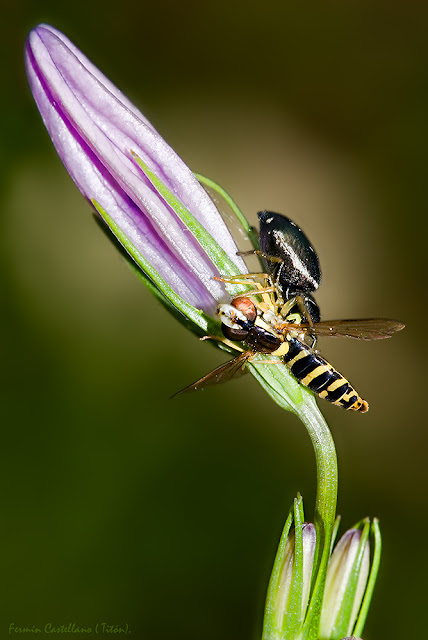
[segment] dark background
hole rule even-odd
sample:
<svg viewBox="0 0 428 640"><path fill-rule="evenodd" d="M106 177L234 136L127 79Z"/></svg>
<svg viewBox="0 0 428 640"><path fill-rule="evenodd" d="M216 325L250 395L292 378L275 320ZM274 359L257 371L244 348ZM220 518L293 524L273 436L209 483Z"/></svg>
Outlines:
<svg viewBox="0 0 428 640"><path fill-rule="evenodd" d="M286 510L299 489L304 495L308 520L311 516L315 489L314 459L309 440L299 420L277 408L251 377L202 393L169 400L170 395L224 360L222 354L188 334L152 299L93 223L91 213L55 154L26 85L21 46L29 29L46 21L65 32L142 110L193 170L206 174L227 188L251 220L260 208L284 212L305 229L320 255L324 278L318 297L324 317L393 317L407 322L407 330L382 344L330 339L320 349L371 404L368 415L351 414L319 402L335 436L340 468L339 510L346 528L366 515L379 516L385 544L381 572L364 636L366 640L419 637L426 625L427 521L425 327L427 88L426 8L421 3L381 2L175 2L2 1L1 199L2 326L1 553L1 637L6 637L10 622L18 626L128 624L138 639L259 639L265 590Z"/></svg>

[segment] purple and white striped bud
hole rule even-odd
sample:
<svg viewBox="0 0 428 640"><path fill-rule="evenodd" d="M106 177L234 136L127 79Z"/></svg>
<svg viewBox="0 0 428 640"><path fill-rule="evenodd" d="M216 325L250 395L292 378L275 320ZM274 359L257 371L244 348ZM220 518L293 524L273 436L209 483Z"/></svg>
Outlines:
<svg viewBox="0 0 428 640"><path fill-rule="evenodd" d="M276 616L279 629L286 621L293 603L291 601L291 589L296 567L295 563L296 555L295 532L293 531L288 537L284 553L279 587L278 592ZM315 526L311 523L304 523L302 526L302 589L300 603L300 625L303 623L309 599L315 548L316 538Z"/></svg>
<svg viewBox="0 0 428 640"><path fill-rule="evenodd" d="M220 272L201 245L171 205L154 187L136 158L140 160L204 228L235 265L237 274L247 271L242 260L236 254L237 248L216 207L191 171L140 112L62 33L47 25L39 25L29 34L25 48L26 70L33 95L52 141L67 170L81 192L91 204L97 203L96 211L104 210L127 240L161 278L182 300L212 316L219 302L225 299L224 284L213 279Z"/></svg>
<svg viewBox="0 0 428 640"><path fill-rule="evenodd" d="M303 507L301 495L294 502L294 509L290 512L283 531L276 556L267 594L263 630L263 640L298 640L302 631L309 601L317 537L314 524L303 522ZM291 528L294 519L294 529Z"/></svg>
<svg viewBox="0 0 428 640"><path fill-rule="evenodd" d="M329 561L327 573L320 625L320 640L331 640L351 635L362 603L367 584L370 567L370 555L369 540L363 540L363 532L358 529L350 529L344 534L335 547Z"/></svg>

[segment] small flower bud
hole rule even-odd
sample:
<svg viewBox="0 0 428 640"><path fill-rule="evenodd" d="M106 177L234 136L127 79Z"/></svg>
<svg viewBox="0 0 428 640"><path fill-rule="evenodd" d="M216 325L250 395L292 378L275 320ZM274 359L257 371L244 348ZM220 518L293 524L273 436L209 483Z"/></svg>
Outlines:
<svg viewBox="0 0 428 640"><path fill-rule="evenodd" d="M277 603L278 607L276 612L277 622L279 628L285 624L292 607L294 606L291 596L291 592L296 568L296 547L295 532L293 531L288 537L284 553ZM302 544L303 548L302 569L302 586L300 602L300 619L303 620L308 602L310 589L314 556L316 537L315 526L311 523L304 523L302 526Z"/></svg>
<svg viewBox="0 0 428 640"><path fill-rule="evenodd" d="M315 526L311 523L302 523L303 516L302 500L300 496L295 502L294 509L295 529L290 532L292 516L290 515L284 528L276 558L269 586L266 605L263 640L292 640L297 637L302 628L309 600L316 541L316 535Z"/></svg>
<svg viewBox="0 0 428 640"><path fill-rule="evenodd" d="M370 566L370 560L369 541L363 531L356 529L350 529L344 534L335 547L329 561L320 625L320 640L340 640L345 634L349 636L353 630L366 588Z"/></svg>

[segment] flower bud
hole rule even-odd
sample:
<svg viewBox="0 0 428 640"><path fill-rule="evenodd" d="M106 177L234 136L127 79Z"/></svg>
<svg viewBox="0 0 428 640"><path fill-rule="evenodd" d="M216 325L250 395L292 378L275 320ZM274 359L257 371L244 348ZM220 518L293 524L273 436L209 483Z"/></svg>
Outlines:
<svg viewBox="0 0 428 640"><path fill-rule="evenodd" d="M67 170L81 192L94 207L140 267L162 291L170 289L187 304L213 316L219 301L224 301L225 291L224 284L214 279L219 273L218 266L200 242L201 233L196 234L177 212L177 208L153 185L157 179L186 212L187 216L199 224L235 267L237 274L246 272L245 263L236 255L237 248L216 207L191 171L140 112L62 33L47 25L39 25L29 34L25 49L26 71L33 95L49 134ZM169 295L169 301L175 304L174 295ZM155 178L148 179L149 171Z"/></svg>
<svg viewBox="0 0 428 640"><path fill-rule="evenodd" d="M292 588L296 570L296 547L295 532L293 531L288 538L284 554L280 582L280 586L278 592L277 622L279 628L286 625L287 617L289 615L294 604L291 596ZM303 621L309 598L316 538L315 526L311 523L304 523L302 526L302 585L300 601L300 622Z"/></svg>
<svg viewBox="0 0 428 640"><path fill-rule="evenodd" d="M370 550L368 537L370 525L367 521L362 530L355 528L349 530L344 534L335 547L329 561L326 579L324 597L321 616L319 636L320 640L340 640L345 636L351 636L360 610L367 585L370 567Z"/></svg>
<svg viewBox="0 0 428 640"><path fill-rule="evenodd" d="M284 640L290 640L297 638L303 624L309 599L316 541L315 526L311 523L302 523L303 511L300 496L295 502L294 514L295 526L294 530L290 532L291 522L291 515L287 521L282 535L273 570L268 590L266 605L263 640L275 640L280 638Z"/></svg>

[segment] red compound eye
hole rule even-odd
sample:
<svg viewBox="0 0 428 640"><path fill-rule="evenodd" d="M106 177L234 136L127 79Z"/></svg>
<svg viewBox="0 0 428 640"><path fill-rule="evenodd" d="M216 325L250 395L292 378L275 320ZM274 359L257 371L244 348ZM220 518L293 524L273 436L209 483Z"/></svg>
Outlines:
<svg viewBox="0 0 428 640"><path fill-rule="evenodd" d="M254 322L257 316L256 308L253 302L250 298L242 297L238 297L232 300L231 305L233 306L244 314L249 322Z"/></svg>

